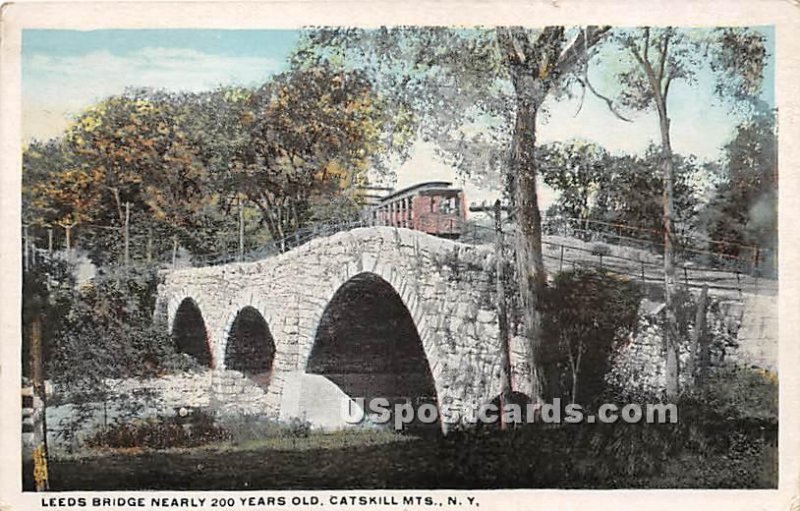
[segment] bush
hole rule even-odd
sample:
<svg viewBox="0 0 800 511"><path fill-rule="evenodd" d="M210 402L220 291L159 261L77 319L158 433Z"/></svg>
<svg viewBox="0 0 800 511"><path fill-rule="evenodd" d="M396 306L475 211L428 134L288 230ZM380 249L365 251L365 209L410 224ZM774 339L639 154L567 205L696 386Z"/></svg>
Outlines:
<svg viewBox="0 0 800 511"><path fill-rule="evenodd" d="M611 250L609 246L605 244L601 243L597 243L592 246L591 250L591 254L595 256L606 256L610 254Z"/></svg>
<svg viewBox="0 0 800 511"><path fill-rule="evenodd" d="M51 378L72 387L99 387L105 379L155 376L169 370L192 368L192 363L177 354L169 334L163 327L153 322L157 283L157 272L152 269L119 270L98 276L74 292L69 310L64 318L60 334L55 340L49 368Z"/></svg>
<svg viewBox="0 0 800 511"><path fill-rule="evenodd" d="M590 403L604 390L604 377L609 368L611 353L620 342L626 339L636 326L641 294L636 284L603 271L581 269L557 274L550 288L546 290L543 302L543 335L541 359L545 369L545 394L548 399L559 397L566 402L570 400L584 404Z"/></svg>
<svg viewBox="0 0 800 511"><path fill-rule="evenodd" d="M224 428L217 426L211 416L202 412L196 411L188 417L173 416L168 418L161 416L150 420L115 424L98 432L87 440L87 444L91 447L122 448L140 448L163 449L181 447L194 447L217 441L229 440L230 435Z"/></svg>
<svg viewBox="0 0 800 511"><path fill-rule="evenodd" d="M687 392L682 398L685 405L698 407L706 415L711 414L725 420L751 420L768 422L778 422L778 382L775 374L765 370L731 366L723 368L713 373L703 385Z"/></svg>

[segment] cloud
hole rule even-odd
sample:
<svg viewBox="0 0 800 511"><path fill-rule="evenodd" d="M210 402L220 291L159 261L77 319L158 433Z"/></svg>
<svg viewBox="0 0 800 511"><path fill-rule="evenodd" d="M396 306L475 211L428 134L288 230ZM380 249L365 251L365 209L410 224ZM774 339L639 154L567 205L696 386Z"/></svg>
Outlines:
<svg viewBox="0 0 800 511"><path fill-rule="evenodd" d="M44 138L56 135L66 126L70 117L95 102L107 96L120 93L127 87L144 87L161 88L173 91L198 91L211 89L219 85L257 85L282 68L283 62L267 57L235 57L210 54L190 49L149 47L124 55L116 55L104 50L77 56L54 56L43 54L31 54L23 63L23 138L28 139L33 137Z"/></svg>

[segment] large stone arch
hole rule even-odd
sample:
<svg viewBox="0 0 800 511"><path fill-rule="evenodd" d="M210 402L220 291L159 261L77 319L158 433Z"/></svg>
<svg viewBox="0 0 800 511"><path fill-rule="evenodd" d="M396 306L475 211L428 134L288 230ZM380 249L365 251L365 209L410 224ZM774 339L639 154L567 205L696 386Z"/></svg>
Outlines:
<svg viewBox="0 0 800 511"><path fill-rule="evenodd" d="M364 285L384 286L396 298L397 304L406 313L408 324L402 327L413 329L413 342L418 342L421 360L425 365L424 369L430 380L431 400L440 410L442 401L448 395L450 386L441 382L440 367L441 354L429 328L414 288L407 283L404 276L367 255L359 255L357 260L343 268L328 284L324 295L326 299L319 301L313 314L312 327L309 331L308 344L301 350L300 359L303 369L311 374L322 374L319 367L314 367L315 363L314 357L318 354L321 329L325 328L331 312L330 307L340 299L342 291L358 280L372 281ZM342 385L343 379L336 383L350 396L346 385ZM412 391L408 397L426 397ZM419 379L426 379L419 366L420 373L416 373ZM427 382L417 382L421 389ZM404 388L410 391L413 386L409 385ZM392 374L387 374L385 378L391 378Z"/></svg>
<svg viewBox="0 0 800 511"><path fill-rule="evenodd" d="M170 332L177 351L191 356L200 364L207 367L214 367L214 357L212 343L200 304L192 296L186 296L180 299L173 299L169 305L169 316Z"/></svg>

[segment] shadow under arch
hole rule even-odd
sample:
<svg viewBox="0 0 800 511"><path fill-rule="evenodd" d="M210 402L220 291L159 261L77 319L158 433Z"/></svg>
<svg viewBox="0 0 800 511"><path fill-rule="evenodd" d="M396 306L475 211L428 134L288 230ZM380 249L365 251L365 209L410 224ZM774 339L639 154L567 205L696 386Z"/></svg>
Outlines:
<svg viewBox="0 0 800 511"><path fill-rule="evenodd" d="M177 351L192 356L197 362L206 367L212 367L213 361L206 326L200 310L194 299L187 297L182 300L176 311L173 322L171 334Z"/></svg>
<svg viewBox="0 0 800 511"><path fill-rule="evenodd" d="M276 349L274 340L266 320L258 310L251 306L246 306L239 310L230 328L224 354L224 365L226 369L238 371L265 386L269 384Z"/></svg>
<svg viewBox="0 0 800 511"><path fill-rule="evenodd" d="M321 375L332 382L351 398L364 398L366 413L370 414L369 400L382 397L389 402L391 424L394 424L394 405L411 402L416 413L423 404L434 405L436 412L436 421L425 423L416 420L403 428L412 431L441 430L436 389L431 367L412 316L398 293L391 284L376 274L364 271L352 277L339 287L325 308L319 323L306 367L306 373Z"/></svg>

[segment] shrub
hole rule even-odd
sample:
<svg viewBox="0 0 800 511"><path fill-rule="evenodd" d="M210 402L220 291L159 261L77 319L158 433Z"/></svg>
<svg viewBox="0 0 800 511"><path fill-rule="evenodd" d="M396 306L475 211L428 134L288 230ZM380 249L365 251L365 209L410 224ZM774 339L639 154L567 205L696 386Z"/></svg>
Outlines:
<svg viewBox="0 0 800 511"><path fill-rule="evenodd" d="M98 276L74 292L72 303L64 319L60 334L56 339L50 363L50 377L69 386L81 386L98 387L106 378L122 378L154 376L170 369L189 369L193 365L177 354L168 332L153 321L157 284L157 275L155 269L132 269L125 271L120 270Z"/></svg>
<svg viewBox="0 0 800 511"><path fill-rule="evenodd" d="M194 447L217 441L227 440L231 437L224 428L215 425L213 417L205 413L196 411L186 418L177 416L169 417L158 416L154 419L142 421L115 424L96 433L87 440L87 444L91 447L122 448L140 448L163 449L181 447Z"/></svg>
<svg viewBox="0 0 800 511"><path fill-rule="evenodd" d="M601 243L597 243L592 246L591 250L591 254L595 256L605 256L610 255L611 251L610 247L605 244Z"/></svg>
<svg viewBox="0 0 800 511"><path fill-rule="evenodd" d="M576 270L557 274L550 288L546 290L543 302L543 337L541 355L545 371L545 392L550 399L557 397L586 404L592 402L604 389L604 377L609 368L609 358L617 344L628 337L636 325L641 294L636 284L603 271L591 270Z"/></svg>

